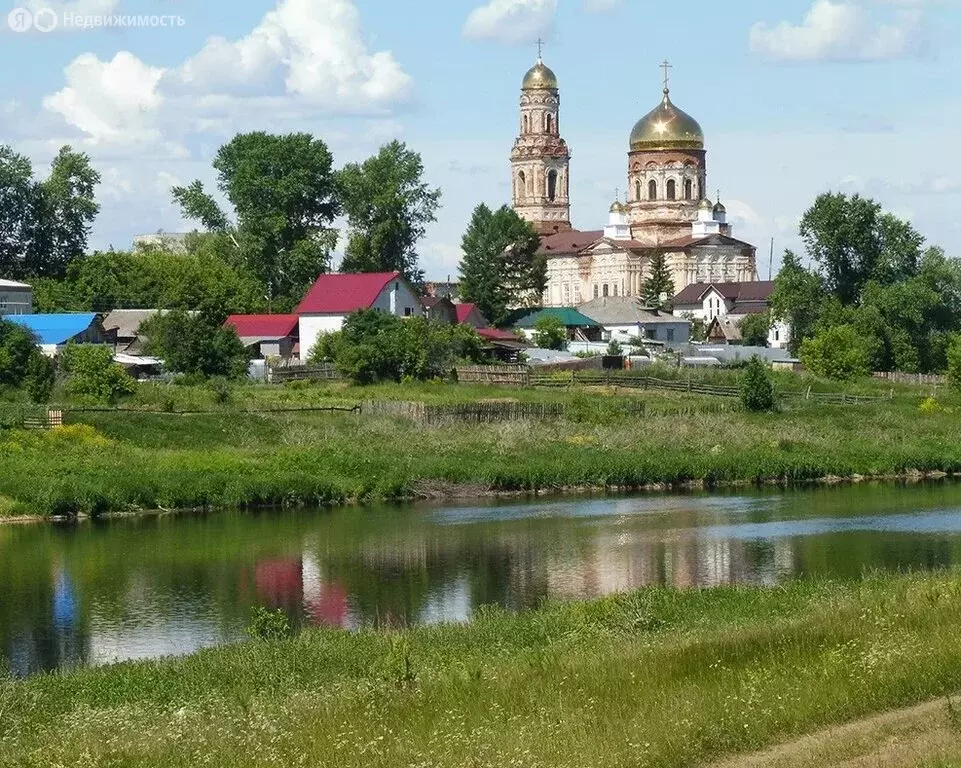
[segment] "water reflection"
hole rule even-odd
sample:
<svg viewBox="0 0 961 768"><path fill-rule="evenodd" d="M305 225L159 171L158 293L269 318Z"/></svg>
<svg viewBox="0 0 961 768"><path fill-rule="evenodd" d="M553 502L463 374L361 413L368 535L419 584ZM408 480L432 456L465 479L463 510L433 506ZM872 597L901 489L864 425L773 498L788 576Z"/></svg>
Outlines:
<svg viewBox="0 0 961 768"><path fill-rule="evenodd" d="M653 584L682 588L737 583L770 584L801 575L859 576L865 569L933 568L953 564L961 558L961 485L822 489L793 493L652 496L630 499L589 499L437 509L373 508L310 513L218 514L205 517L171 517L69 526L0 527L0 656L17 676L57 668L183 653L242 638L252 605L284 608L294 624L345 627L467 620L478 606L490 603L521 610L548 598L590 597Z"/></svg>

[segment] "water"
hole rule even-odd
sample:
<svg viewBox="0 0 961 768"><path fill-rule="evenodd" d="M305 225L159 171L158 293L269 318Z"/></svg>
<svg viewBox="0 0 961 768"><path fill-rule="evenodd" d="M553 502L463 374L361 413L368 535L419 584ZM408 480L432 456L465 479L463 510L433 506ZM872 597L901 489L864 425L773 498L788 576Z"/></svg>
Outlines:
<svg viewBox="0 0 961 768"><path fill-rule="evenodd" d="M931 569L961 562L961 484L910 487L882 486L823 488L808 491L670 495L437 508L385 507L312 512L238 513L134 519L72 525L0 525L0 664L19 676L47 670L191 652L203 647L243 639L252 606L283 607L294 625L358 626L468 620L478 605L496 604L515 609L531 608L544 598L587 598L654 583L680 588L735 583L774 584L786 579L819 575L855 579L866 570Z"/></svg>

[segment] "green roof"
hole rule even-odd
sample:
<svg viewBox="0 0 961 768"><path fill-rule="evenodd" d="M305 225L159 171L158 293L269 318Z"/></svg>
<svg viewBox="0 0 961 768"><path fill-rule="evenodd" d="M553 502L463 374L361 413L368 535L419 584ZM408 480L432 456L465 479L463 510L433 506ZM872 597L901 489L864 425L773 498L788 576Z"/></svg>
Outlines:
<svg viewBox="0 0 961 768"><path fill-rule="evenodd" d="M525 328L533 328L542 317L556 317L566 327L601 327L600 324L573 308L545 308L529 314L516 322L514 327Z"/></svg>

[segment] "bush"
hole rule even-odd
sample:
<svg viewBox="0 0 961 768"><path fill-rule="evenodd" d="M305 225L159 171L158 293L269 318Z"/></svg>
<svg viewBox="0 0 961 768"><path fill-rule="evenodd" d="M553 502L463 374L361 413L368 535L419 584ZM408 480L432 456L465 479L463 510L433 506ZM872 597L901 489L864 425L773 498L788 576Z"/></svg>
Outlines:
<svg viewBox="0 0 961 768"><path fill-rule="evenodd" d="M24 386L32 402L40 404L49 402L52 395L55 383L55 367L53 361L38 351L30 357Z"/></svg>
<svg viewBox="0 0 961 768"><path fill-rule="evenodd" d="M567 339L567 335L566 330L560 319L551 315L545 315L538 319L535 324L535 329L533 335L533 341L536 346L543 349L560 350L563 346Z"/></svg>
<svg viewBox="0 0 961 768"><path fill-rule="evenodd" d="M287 616L282 609L270 610L263 607L257 607L252 610L251 621L246 630L248 636L255 640L264 641L276 641L285 639L291 636L292 632Z"/></svg>
<svg viewBox="0 0 961 768"><path fill-rule="evenodd" d="M755 355L747 365L741 389L741 401L746 410L753 412L761 412L774 410L775 402L774 389L770 374L765 363Z"/></svg>
<svg viewBox="0 0 961 768"><path fill-rule="evenodd" d="M615 339L611 339L609 343L608 348L606 354L612 357L618 357L623 356L623 349L621 344Z"/></svg>
<svg viewBox="0 0 961 768"><path fill-rule="evenodd" d="M40 354L37 348L37 341L30 331L21 325L5 320L0 319L0 386L14 388L20 388L27 377L30 361L35 357Z"/></svg>
<svg viewBox="0 0 961 768"><path fill-rule="evenodd" d="M822 377L840 381L846 381L869 375L871 368L871 353L863 337L851 325L837 325L822 329L812 338L805 339L802 343L800 356L803 364L813 373Z"/></svg>
<svg viewBox="0 0 961 768"><path fill-rule="evenodd" d="M750 314L744 317L740 322L739 327L743 344L747 346L763 347L767 347L771 328L771 319L769 311L756 314Z"/></svg>
<svg viewBox="0 0 961 768"><path fill-rule="evenodd" d="M114 362L113 354L108 346L85 344L83 345L68 345L61 355L61 365L66 377L66 391L72 396L87 399L99 403L112 403L123 396L131 394L135 391L135 382L118 363Z"/></svg>

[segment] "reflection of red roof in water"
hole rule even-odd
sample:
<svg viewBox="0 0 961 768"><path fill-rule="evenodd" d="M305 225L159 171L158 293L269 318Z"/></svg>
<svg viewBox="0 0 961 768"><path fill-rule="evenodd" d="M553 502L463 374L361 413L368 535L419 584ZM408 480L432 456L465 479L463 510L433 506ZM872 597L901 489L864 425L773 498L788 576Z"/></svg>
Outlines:
<svg viewBox="0 0 961 768"><path fill-rule="evenodd" d="M335 582L323 585L319 599L305 603L306 612L312 619L314 624L338 627L346 627L347 623L349 606L348 602L349 592L340 584Z"/></svg>
<svg viewBox="0 0 961 768"><path fill-rule="evenodd" d="M255 577L258 596L272 605L279 606L299 602L302 594L302 566L300 560L276 560L259 562L256 566Z"/></svg>

